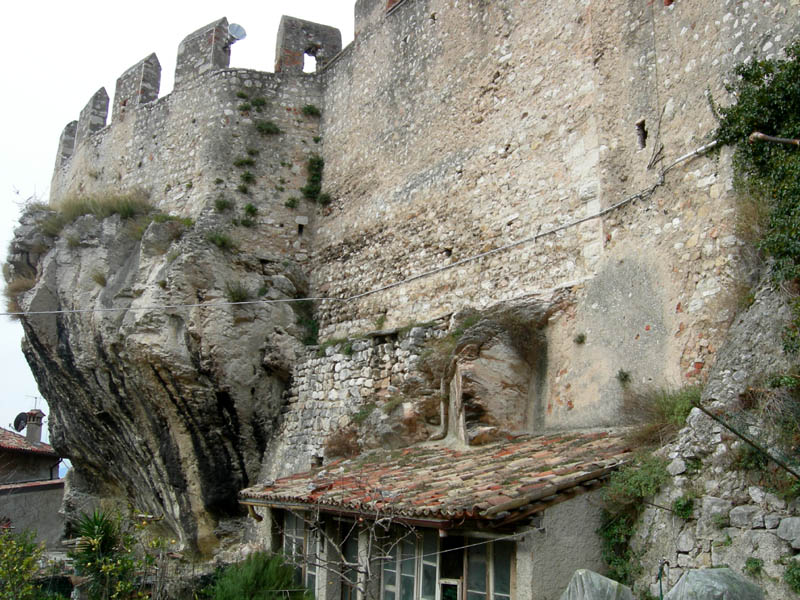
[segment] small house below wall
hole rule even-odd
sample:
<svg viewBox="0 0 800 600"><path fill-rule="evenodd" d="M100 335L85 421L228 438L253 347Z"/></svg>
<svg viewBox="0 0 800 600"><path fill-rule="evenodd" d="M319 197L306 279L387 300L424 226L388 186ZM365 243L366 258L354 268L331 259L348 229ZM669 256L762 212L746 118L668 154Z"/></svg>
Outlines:
<svg viewBox="0 0 800 600"><path fill-rule="evenodd" d="M622 434L605 432L575 432L539 437L523 436L499 443L456 450L446 446L423 445L395 451L379 451L243 490L238 498L254 518L262 520L266 546L274 551L281 550L296 567L296 583L308 586L320 600L371 598L386 600L503 600L558 597L577 568L604 569L596 532L600 517L600 503L588 501L591 494L630 454Z"/></svg>
<svg viewBox="0 0 800 600"><path fill-rule="evenodd" d="M11 528L15 531L35 531L39 542L45 542L48 548L61 550L60 541L63 536L64 522L63 515L59 514L64 491L64 480L59 478L59 466L62 460L51 446L41 441L42 419L45 413L35 409L26 413L26 419L22 421L27 430L25 436L0 427L0 527Z"/></svg>

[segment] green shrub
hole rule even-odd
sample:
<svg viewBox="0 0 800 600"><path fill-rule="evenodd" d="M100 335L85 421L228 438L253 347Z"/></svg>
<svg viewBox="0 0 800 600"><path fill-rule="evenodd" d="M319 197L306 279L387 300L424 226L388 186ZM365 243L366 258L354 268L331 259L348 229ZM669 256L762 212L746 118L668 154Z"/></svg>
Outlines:
<svg viewBox="0 0 800 600"><path fill-rule="evenodd" d="M796 139L800 133L800 40L796 40L785 49L786 59L757 60L737 66L733 82L726 87L736 100L734 105L719 109L721 120L715 136L720 143L734 145L734 180L740 197L747 199L747 204L758 208L740 213L756 215L751 227L758 248L773 260L771 271L776 284L800 279L800 211L796 200L800 195L800 154L796 147L760 141L749 142L750 134L757 131L770 136ZM790 354L797 353L800 348L800 303L794 302L792 320L784 332L784 350Z"/></svg>
<svg viewBox="0 0 800 600"><path fill-rule="evenodd" d="M244 206L244 212L247 216L251 217L255 217L258 213L258 209L254 204L250 203L249 203Z"/></svg>
<svg viewBox="0 0 800 600"><path fill-rule="evenodd" d="M635 531L635 523L643 508L645 500L655 495L663 484L670 478L666 468L666 459L646 454L637 456L635 460L623 466L609 477L608 483L601 491L603 506L602 524L597 532L600 537L603 557L609 567L609 577L622 583L629 584L641 571L638 558L629 547L629 542Z"/></svg>
<svg viewBox="0 0 800 600"><path fill-rule="evenodd" d="M305 331L302 341L304 345L318 345L319 323L314 317L314 313L313 302L306 300L290 303L296 315L296 321Z"/></svg>
<svg viewBox="0 0 800 600"><path fill-rule="evenodd" d="M247 156L253 157L258 156L260 152L259 149L252 147L248 147L245 152L249 155Z"/></svg>
<svg viewBox="0 0 800 600"><path fill-rule="evenodd" d="M322 187L322 177L324 166L324 159L316 153L309 157L307 164L307 180L306 184L301 190L305 198L309 200L316 201L320 194Z"/></svg>
<svg viewBox="0 0 800 600"><path fill-rule="evenodd" d="M226 282L225 287L226 298L230 302L247 302L251 297L249 290L239 280L234 282Z"/></svg>
<svg viewBox="0 0 800 600"><path fill-rule="evenodd" d="M253 184L256 180L255 175L249 171L245 171L240 174L240 178L243 184Z"/></svg>
<svg viewBox="0 0 800 600"><path fill-rule="evenodd" d="M800 563L796 560L792 560L787 563L784 573L784 580L794 592L800 594Z"/></svg>
<svg viewBox="0 0 800 600"><path fill-rule="evenodd" d="M247 112L251 110L252 108L251 104L249 102L245 102L240 104L239 104L237 108L239 112Z"/></svg>
<svg viewBox="0 0 800 600"><path fill-rule="evenodd" d="M622 369L619 369L616 375L616 377L620 384L624 386L630 382L631 377L630 372Z"/></svg>
<svg viewBox="0 0 800 600"><path fill-rule="evenodd" d="M602 490L602 496L604 507L609 513L618 514L639 507L644 499L654 496L669 478L669 474L666 469L667 460L653 455L643 454L610 475L607 485Z"/></svg>
<svg viewBox="0 0 800 600"><path fill-rule="evenodd" d="M251 228L257 226L257 221L249 216L245 216L238 220L237 224L247 228Z"/></svg>
<svg viewBox="0 0 800 600"><path fill-rule="evenodd" d="M574 336L573 341L575 344L580 345L584 344L586 340L586 334L584 333L579 333Z"/></svg>
<svg viewBox="0 0 800 600"><path fill-rule="evenodd" d="M730 526L730 521L729 516L719 513L717 513L712 516L712 523L716 529L723 529Z"/></svg>
<svg viewBox="0 0 800 600"><path fill-rule="evenodd" d="M153 216L153 222L158 223L174 223L179 224L186 228L194 227L194 220L188 217L180 217L166 214L162 213L158 213Z"/></svg>
<svg viewBox="0 0 800 600"><path fill-rule="evenodd" d="M249 94L248 94L242 90L240 90L236 92L236 96L237 98L246 100L249 99Z"/></svg>
<svg viewBox="0 0 800 600"><path fill-rule="evenodd" d="M315 136L312 138L315 144L316 142L317 144L321 142L322 138L321 136Z"/></svg>
<svg viewBox="0 0 800 600"><path fill-rule="evenodd" d="M375 409L377 405L373 402L369 402L369 403L361 407L356 413L352 415L352 421L359 425L363 423L370 415Z"/></svg>
<svg viewBox="0 0 800 600"><path fill-rule="evenodd" d="M222 178L217 177L214 181L215 185L219 185L224 183L224 181Z"/></svg>
<svg viewBox="0 0 800 600"><path fill-rule="evenodd" d="M321 117L321 110L316 106L312 104L308 104L302 107L302 112L305 116L314 117Z"/></svg>
<svg viewBox="0 0 800 600"><path fill-rule="evenodd" d="M266 107L268 103L266 99L262 97L256 97L251 100L251 103L257 112L262 112L265 107Z"/></svg>
<svg viewBox="0 0 800 600"><path fill-rule="evenodd" d="M292 196L287 199L284 204L286 207L292 209L297 208L299 202L299 198Z"/></svg>
<svg viewBox="0 0 800 600"><path fill-rule="evenodd" d="M105 287L107 283L106 275L99 271L94 271L91 276L94 282L101 286L101 287Z"/></svg>
<svg viewBox="0 0 800 600"><path fill-rule="evenodd" d="M737 449L733 456L733 467L740 470L747 470L762 471L767 468L769 461L768 457L764 453L748 444L744 444Z"/></svg>
<svg viewBox="0 0 800 600"><path fill-rule="evenodd" d="M230 236L223 232L218 231L208 232L206 239L210 242L222 250L227 251L235 249L235 244Z"/></svg>
<svg viewBox="0 0 800 600"><path fill-rule="evenodd" d="M274 122L270 121L263 120L259 120L255 122L256 131L263 135L278 135L282 133L280 129Z"/></svg>
<svg viewBox="0 0 800 600"><path fill-rule="evenodd" d="M317 201L320 205L324 206L328 206L332 201L332 197L327 193L322 193L318 195Z"/></svg>
<svg viewBox="0 0 800 600"><path fill-rule="evenodd" d="M752 557L748 557L745 562L744 569L744 573L754 578L758 578L762 576L763 570L763 560L758 558Z"/></svg>
<svg viewBox="0 0 800 600"><path fill-rule="evenodd" d="M233 202L221 196L215 200L215 209L219 212L223 212L232 208L233 206Z"/></svg>
<svg viewBox="0 0 800 600"><path fill-rule="evenodd" d="M601 554L608 567L608 577L623 584L631 584L641 571L641 566L637 557L629 546L629 542L635 531L634 523L636 519L629 514L611 515L603 512L603 522L597 533L601 540Z"/></svg>
<svg viewBox="0 0 800 600"><path fill-rule="evenodd" d="M694 510L694 503L695 499L693 495L684 495L674 500L672 507L673 513L677 516L685 520L692 517Z"/></svg>
<svg viewBox="0 0 800 600"><path fill-rule="evenodd" d="M29 532L16 533L9 529L0 529L0 600L35 600L40 592L33 583L37 568L37 563L44 551L44 546L36 543L33 533Z"/></svg>
<svg viewBox="0 0 800 600"><path fill-rule="evenodd" d="M239 168L251 167L255 165L255 160L250 157L241 157L234 160L233 165Z"/></svg>
<svg viewBox="0 0 800 600"><path fill-rule="evenodd" d="M404 396L399 394L395 394L388 399L381 407L381 409L385 414L389 415L398 407L408 400Z"/></svg>
<svg viewBox="0 0 800 600"><path fill-rule="evenodd" d="M248 195L249 193L249 189L248 185L242 183L238 185L237 186L236 191L244 195Z"/></svg>

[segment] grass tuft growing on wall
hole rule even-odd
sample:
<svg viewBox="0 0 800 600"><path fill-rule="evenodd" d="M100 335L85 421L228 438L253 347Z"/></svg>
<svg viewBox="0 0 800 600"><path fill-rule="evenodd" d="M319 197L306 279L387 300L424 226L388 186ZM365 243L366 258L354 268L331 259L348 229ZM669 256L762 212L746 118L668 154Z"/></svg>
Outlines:
<svg viewBox="0 0 800 600"><path fill-rule="evenodd" d="M637 446L654 447L662 445L674 438L678 431L684 425L694 403L700 400L702 390L701 386L687 386L674 390L659 388L641 390L625 390L623 404L626 420L637 425L629 435L629 440Z"/></svg>
<svg viewBox="0 0 800 600"><path fill-rule="evenodd" d="M81 216L92 215L101 220L118 214L123 219L128 220L148 214L154 210L145 193L141 192L131 192L133 193L116 195L112 194L89 196L75 196L67 198L54 207L54 210L38 222L38 227L43 234L53 237L58 237L65 226L73 222Z"/></svg>

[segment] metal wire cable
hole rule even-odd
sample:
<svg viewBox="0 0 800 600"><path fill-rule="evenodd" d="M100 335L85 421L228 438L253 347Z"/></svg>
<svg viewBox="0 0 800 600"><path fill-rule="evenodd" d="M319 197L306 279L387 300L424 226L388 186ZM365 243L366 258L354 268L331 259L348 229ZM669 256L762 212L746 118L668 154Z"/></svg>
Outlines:
<svg viewBox="0 0 800 600"><path fill-rule="evenodd" d="M689 159L700 155L717 146L718 142L714 141L678 158L663 169L657 181L652 185L596 213L577 219L494 249L464 258L444 266L431 269L405 279L360 293L344 297L315 297L276 299L272 300L264 299L234 302L189 303L181 304L154 305L135 307L117 307L17 312L0 312L0 316L17 317L39 315L74 314L171 310L187 308L213 308L229 306L262 305L304 302L352 302L362 298L390 290L494 255L527 244L535 242L539 239L579 225L583 223L603 216L637 200L644 199L648 197L664 184L664 176L677 165Z"/></svg>

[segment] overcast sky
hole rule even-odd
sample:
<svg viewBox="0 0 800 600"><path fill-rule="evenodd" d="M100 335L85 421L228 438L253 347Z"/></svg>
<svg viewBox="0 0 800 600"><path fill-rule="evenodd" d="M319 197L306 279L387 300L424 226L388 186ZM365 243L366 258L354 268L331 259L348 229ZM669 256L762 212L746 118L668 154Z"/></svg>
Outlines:
<svg viewBox="0 0 800 600"><path fill-rule="evenodd" d="M59 136L65 124L78 118L79 111L102 85L112 98L116 79L124 70L155 51L162 67L161 96L171 92L178 44L187 34L223 16L245 27L248 37L232 46L231 66L272 71L277 30L282 13L340 28L344 45L352 41L354 0L229 0L223 3L204 0L158 2L143 0L131 4L76 0L71 2L12 2L4 7L4 33L0 42L5 60L3 71L4 92L0 96L0 112L3 116L0 164L0 244L4 254L19 216L20 203L31 196L47 201ZM38 396L38 407L49 413L20 349L22 329L18 322L0 316L0 379L3 389L0 398L0 426L8 428L16 414L33 407Z"/></svg>

